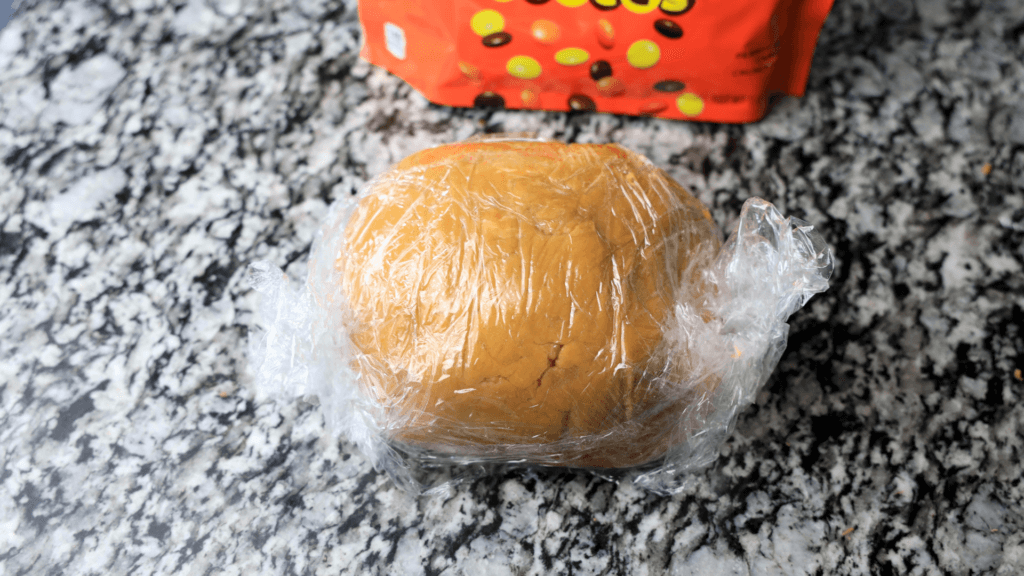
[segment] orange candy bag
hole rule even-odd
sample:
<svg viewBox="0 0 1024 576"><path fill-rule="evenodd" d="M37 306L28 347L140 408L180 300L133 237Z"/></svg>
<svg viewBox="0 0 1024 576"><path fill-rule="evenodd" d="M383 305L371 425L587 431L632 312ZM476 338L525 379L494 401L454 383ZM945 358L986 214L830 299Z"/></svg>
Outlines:
<svg viewBox="0 0 1024 576"><path fill-rule="evenodd" d="M589 0L359 0L359 12L364 35L361 57L403 78L432 102L453 106L592 111L716 122L752 122L764 116L771 94L802 96L818 34L833 0Z"/></svg>

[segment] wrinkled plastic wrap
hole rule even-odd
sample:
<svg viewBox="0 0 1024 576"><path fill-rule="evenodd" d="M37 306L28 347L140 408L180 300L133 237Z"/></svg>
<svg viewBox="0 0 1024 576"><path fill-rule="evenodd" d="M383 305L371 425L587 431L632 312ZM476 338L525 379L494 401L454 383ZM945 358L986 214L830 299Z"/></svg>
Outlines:
<svg viewBox="0 0 1024 576"><path fill-rule="evenodd" d="M295 287L272 262L253 263L250 282L261 295L250 355L258 391L278 399L317 398L328 429L351 442L402 485L415 490L496 465L521 464L583 468L633 481L658 492L678 490L687 472L709 464L743 408L769 377L786 345L787 318L827 285L833 259L820 234L805 222L785 217L771 204L755 197L744 204L736 232L724 243L706 208L648 160L614 145L572 145L525 139L504 139L443 146L415 154L376 179L356 198L339 199L332 207L312 250L305 286Z"/></svg>

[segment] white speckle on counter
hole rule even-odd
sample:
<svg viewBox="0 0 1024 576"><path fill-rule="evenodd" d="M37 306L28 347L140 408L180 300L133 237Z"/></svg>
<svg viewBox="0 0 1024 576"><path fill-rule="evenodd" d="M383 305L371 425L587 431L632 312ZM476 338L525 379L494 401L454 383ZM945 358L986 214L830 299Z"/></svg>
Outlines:
<svg viewBox="0 0 1024 576"><path fill-rule="evenodd" d="M479 538L471 542L468 547L468 554L462 559L459 574L461 576L469 576L479 574L485 574L491 576L514 576L510 560L500 550L486 544L486 540Z"/></svg>
<svg viewBox="0 0 1024 576"><path fill-rule="evenodd" d="M73 126L90 122L96 115L100 114L107 98L124 77L126 73L120 64L109 55L100 54L73 67L63 67L50 86L50 105L43 111L41 121L48 123L62 122Z"/></svg>
<svg viewBox="0 0 1024 576"><path fill-rule="evenodd" d="M426 574L425 570L429 557L428 549L426 550L420 537L415 532L409 532L397 543L394 559L392 563L393 568L399 573L411 576L420 576Z"/></svg>
<svg viewBox="0 0 1024 576"><path fill-rule="evenodd" d="M3 29L0 29L0 69L9 69L14 62L14 56L22 49L23 45L22 36L24 32L22 25L20 21L15 21L6 25Z"/></svg>
<svg viewBox="0 0 1024 576"><path fill-rule="evenodd" d="M127 182L126 174L120 167L111 167L91 174L75 182L64 192L56 195L48 203L32 202L26 209L26 215L36 225L52 234L59 237L65 235L72 223L90 220L100 214L101 204L113 201L115 194L123 189Z"/></svg>
<svg viewBox="0 0 1024 576"><path fill-rule="evenodd" d="M715 549L705 546L678 562L674 561L671 567L671 576L687 576L693 574L712 576L747 576L751 574L749 567L743 560L724 549Z"/></svg>
<svg viewBox="0 0 1024 576"><path fill-rule="evenodd" d="M185 36L202 37L207 36L224 26L224 19L203 0L189 0L173 19L170 24L177 33ZM230 1L226 3L229 8L234 2Z"/></svg>

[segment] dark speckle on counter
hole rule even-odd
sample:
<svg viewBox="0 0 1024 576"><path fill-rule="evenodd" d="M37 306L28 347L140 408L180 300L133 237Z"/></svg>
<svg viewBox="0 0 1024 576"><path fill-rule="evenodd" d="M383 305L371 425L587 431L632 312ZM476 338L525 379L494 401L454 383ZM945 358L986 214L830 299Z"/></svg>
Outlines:
<svg viewBox="0 0 1024 576"><path fill-rule="evenodd" d="M838 0L823 30L805 98L782 100L763 122L741 127L602 115L445 108L431 105L399 80L358 60L360 33L354 0L102 0L25 0L0 34L0 574L407 574L411 575L1024 574L1024 31L1024 2ZM243 280L246 263L265 258L303 279L311 242L331 200L353 193L388 165L424 147L497 131L526 132L573 142L617 142L644 154L699 196L726 229L734 224L743 200L756 194L822 229L837 258L832 287L792 318L788 349L755 404L746 409L718 459L671 498L566 470L506 470L418 499L399 490L351 446L328 437L319 408L304 403L278 404L253 398L245 350L256 297Z"/></svg>

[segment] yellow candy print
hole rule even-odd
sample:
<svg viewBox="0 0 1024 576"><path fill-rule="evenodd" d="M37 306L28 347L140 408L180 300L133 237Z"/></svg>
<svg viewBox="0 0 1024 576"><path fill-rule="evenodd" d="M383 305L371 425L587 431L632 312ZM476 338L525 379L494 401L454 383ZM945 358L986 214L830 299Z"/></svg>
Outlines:
<svg viewBox="0 0 1024 576"><path fill-rule="evenodd" d="M634 67L640 69L645 69L654 66L660 59L660 49L657 44L650 40L643 39L635 42L630 46L627 52L627 61Z"/></svg>
<svg viewBox="0 0 1024 576"><path fill-rule="evenodd" d="M636 2L633 0L621 0L624 7L631 12L638 14L646 14L658 9L659 2L649 0L643 4Z"/></svg>
<svg viewBox="0 0 1024 576"><path fill-rule="evenodd" d="M589 54L585 49L572 47L559 50L555 55L555 59L557 63L567 66L573 66L585 63L589 58Z"/></svg>
<svg viewBox="0 0 1024 576"><path fill-rule="evenodd" d="M555 0L560 4L567 7L578 7L586 3L589 0Z"/></svg>
<svg viewBox="0 0 1024 576"><path fill-rule="evenodd" d="M671 15L679 15L689 10L693 6L694 2L691 0L662 0L660 6L663 11Z"/></svg>
<svg viewBox="0 0 1024 576"><path fill-rule="evenodd" d="M677 98L676 105L680 112L687 116L695 116L701 113L704 107L704 102L700 97L692 93L684 93Z"/></svg>
<svg viewBox="0 0 1024 576"><path fill-rule="evenodd" d="M509 59L506 66L508 73L516 77L526 79L532 79L538 77L541 73L541 66L536 60L528 56L518 55Z"/></svg>
<svg viewBox="0 0 1024 576"><path fill-rule="evenodd" d="M523 102L524 106L530 107L537 103L538 99L536 93L528 89L524 89L521 93L521 98Z"/></svg>
<svg viewBox="0 0 1024 576"><path fill-rule="evenodd" d="M488 9L477 12L471 19L470 26L475 33L481 36L485 36L502 31L504 27L505 23L503 16L497 11Z"/></svg>

